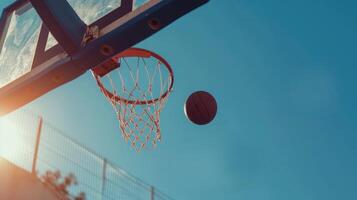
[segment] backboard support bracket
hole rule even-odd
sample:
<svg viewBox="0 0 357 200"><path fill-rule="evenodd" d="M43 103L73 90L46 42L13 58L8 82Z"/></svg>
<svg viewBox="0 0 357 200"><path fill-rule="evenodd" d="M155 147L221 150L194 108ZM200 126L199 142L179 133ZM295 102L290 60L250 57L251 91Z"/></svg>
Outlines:
<svg viewBox="0 0 357 200"><path fill-rule="evenodd" d="M73 54L81 49L82 45L82 40L84 36L87 31L87 26L76 13L69 3L65 0L29 0L54 37L56 38L60 45L69 55L73 55Z"/></svg>
<svg viewBox="0 0 357 200"><path fill-rule="evenodd" d="M84 46L91 41L98 38L100 34L100 31L98 26L96 25L92 25L94 26L89 26L88 25L87 30L82 41L82 46Z"/></svg>
<svg viewBox="0 0 357 200"><path fill-rule="evenodd" d="M58 43L46 50L46 44L47 40L40 39L36 47L34 59L30 71L26 73L7 84L0 87L0 116L4 115L17 109L25 105L60 86L69 82L75 79L96 66L98 66L118 54L148 38L183 16L208 2L210 0L151 0L136 9L133 4L134 0L122 0L120 7L116 8L107 14L88 25L84 23L67 1L63 0L17 0L8 7L4 9L0 22L0 54L3 49L4 41L12 13L17 10L29 9L27 5L31 2L42 21L40 37L47 38L51 33ZM84 38L88 38L85 45L83 45Z"/></svg>

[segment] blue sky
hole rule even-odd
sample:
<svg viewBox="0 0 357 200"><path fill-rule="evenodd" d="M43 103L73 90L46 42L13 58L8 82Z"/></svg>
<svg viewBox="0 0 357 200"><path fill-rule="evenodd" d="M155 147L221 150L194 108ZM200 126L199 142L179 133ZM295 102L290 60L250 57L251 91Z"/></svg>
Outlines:
<svg viewBox="0 0 357 200"><path fill-rule="evenodd" d="M27 108L39 113L70 136L142 179L156 186L175 199L207 199L278 200L355 199L355 181L357 177L356 140L357 127L356 86L357 62L356 57L357 47L356 2L351 0L339 1L329 0L301 1L212 0L209 4L181 19L176 23L138 45L158 53L167 59L174 69L176 80L173 93L161 117L163 140L156 150L137 154L122 139L114 113L101 94L89 73L31 103ZM215 95L219 105L218 115L214 122L207 126L196 126L189 123L183 113L183 103L190 93L197 90L206 90ZM9 3L1 1L1 7Z"/></svg>

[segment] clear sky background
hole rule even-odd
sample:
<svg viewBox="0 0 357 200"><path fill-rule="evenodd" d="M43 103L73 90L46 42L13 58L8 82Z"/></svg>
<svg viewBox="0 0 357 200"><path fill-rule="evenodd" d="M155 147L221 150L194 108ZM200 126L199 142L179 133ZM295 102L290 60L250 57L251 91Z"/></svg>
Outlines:
<svg viewBox="0 0 357 200"><path fill-rule="evenodd" d="M357 160L356 156L357 124L357 79L357 24L356 1L350 0L339 1L335 0L272 0L268 1L248 0L212 0L209 4L181 19L171 26L138 45L158 53L167 59L174 69L176 81L173 93L161 117L163 140L156 150L137 154L122 139L114 112L99 91L93 79L89 73L31 103L27 108L44 116L46 120L57 126L71 137L100 154L176 199L191 200L199 199L212 200L220 199L263 200L315 200L356 199ZM195 90L206 90L215 95L219 105L218 115L214 122L206 126L195 126L188 122L183 113L183 104L188 95ZM1 9L12 1L0 1Z"/></svg>

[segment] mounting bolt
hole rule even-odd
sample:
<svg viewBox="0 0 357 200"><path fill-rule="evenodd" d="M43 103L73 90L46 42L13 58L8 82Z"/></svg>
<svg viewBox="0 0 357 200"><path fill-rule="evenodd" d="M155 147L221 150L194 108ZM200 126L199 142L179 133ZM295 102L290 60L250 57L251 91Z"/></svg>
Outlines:
<svg viewBox="0 0 357 200"><path fill-rule="evenodd" d="M161 28L162 26L162 22L161 24L160 20L156 19L150 19L148 22L148 26L153 30L157 30Z"/></svg>
<svg viewBox="0 0 357 200"><path fill-rule="evenodd" d="M105 56L109 56L113 54L114 50L111 46L107 45L102 45L100 48L100 53Z"/></svg>
<svg viewBox="0 0 357 200"><path fill-rule="evenodd" d="M63 79L61 75L56 75L52 77L52 81L55 83L59 84L59 83L63 82Z"/></svg>

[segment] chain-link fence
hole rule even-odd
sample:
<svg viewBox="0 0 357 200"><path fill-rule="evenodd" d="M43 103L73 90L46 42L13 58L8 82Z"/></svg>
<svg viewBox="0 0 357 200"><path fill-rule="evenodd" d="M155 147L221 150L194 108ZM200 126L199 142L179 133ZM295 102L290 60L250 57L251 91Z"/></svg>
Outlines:
<svg viewBox="0 0 357 200"><path fill-rule="evenodd" d="M69 193L73 196L77 196L80 192L84 192L87 200L165 200L170 198L153 187L130 175L123 170L112 164L105 159L79 144L74 141L39 116L25 112L16 112L0 119L0 156L8 160L18 166L41 177L49 171L60 171L62 175L74 174L79 184L71 186Z"/></svg>

